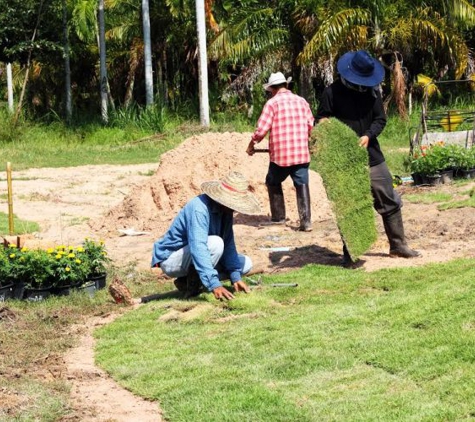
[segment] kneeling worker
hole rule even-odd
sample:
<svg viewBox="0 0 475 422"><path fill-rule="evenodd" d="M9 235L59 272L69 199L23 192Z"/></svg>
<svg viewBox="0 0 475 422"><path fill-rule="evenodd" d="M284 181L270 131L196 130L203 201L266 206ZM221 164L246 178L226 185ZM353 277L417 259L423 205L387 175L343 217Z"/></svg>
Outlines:
<svg viewBox="0 0 475 422"><path fill-rule="evenodd" d="M235 292L249 292L249 288L240 278L251 270L252 263L249 257L237 253L235 243L233 229L233 211L251 215L260 213L260 206L256 198L248 189L248 182L241 173L231 171L226 177L219 181L204 182L201 186L203 193L189 201L180 211L163 237L154 243L151 266L160 267L165 274L171 277L176 277L175 286L188 297L198 295L205 289L213 292L216 299L234 299L233 294L221 285L220 279L230 278Z"/></svg>

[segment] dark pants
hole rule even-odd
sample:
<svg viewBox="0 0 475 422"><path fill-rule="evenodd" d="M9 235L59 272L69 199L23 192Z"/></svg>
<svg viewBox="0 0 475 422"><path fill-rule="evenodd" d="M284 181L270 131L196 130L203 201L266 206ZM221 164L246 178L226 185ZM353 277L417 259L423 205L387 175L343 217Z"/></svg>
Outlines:
<svg viewBox="0 0 475 422"><path fill-rule="evenodd" d="M268 171L265 182L269 186L280 186L283 181L289 176L291 177L293 182L294 186L308 185L309 181L309 174L308 170L309 166L309 163L295 165L287 167L282 167L270 161Z"/></svg>
<svg viewBox="0 0 475 422"><path fill-rule="evenodd" d="M371 189L373 197L375 210L382 216L392 214L398 211L402 206L401 198L398 193L394 190L392 177L386 163L384 162L376 166L370 167L370 171Z"/></svg>

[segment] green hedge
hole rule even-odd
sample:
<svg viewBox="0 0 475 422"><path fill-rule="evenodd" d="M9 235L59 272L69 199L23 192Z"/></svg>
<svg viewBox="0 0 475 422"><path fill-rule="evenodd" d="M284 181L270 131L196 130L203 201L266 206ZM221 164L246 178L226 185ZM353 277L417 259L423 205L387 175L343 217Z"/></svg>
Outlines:
<svg viewBox="0 0 475 422"><path fill-rule="evenodd" d="M319 124L313 129L311 137L313 158L317 172L321 175L328 197L332 204L342 239L346 244L353 261L355 261L371 247L377 237L372 197L370 187L368 156L366 149L359 146L358 138L353 130L334 118Z"/></svg>

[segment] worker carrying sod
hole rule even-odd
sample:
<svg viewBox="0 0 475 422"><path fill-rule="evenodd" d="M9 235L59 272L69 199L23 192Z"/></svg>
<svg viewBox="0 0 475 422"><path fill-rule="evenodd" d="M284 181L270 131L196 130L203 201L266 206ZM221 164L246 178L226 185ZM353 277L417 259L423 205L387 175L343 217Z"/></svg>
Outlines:
<svg viewBox="0 0 475 422"><path fill-rule="evenodd" d="M222 285L220 280L230 279L235 292L250 292L249 288L242 280L242 275L248 273L253 266L250 257L237 253L233 230L233 211L251 215L260 213L260 206L256 198L248 189L249 185L244 176L237 172L230 172L223 180L206 182L201 185L203 193L190 200L180 211L163 237L153 244L151 267L160 267L167 276L176 277L174 283L178 290L184 293L185 297L194 297L206 290L212 291L216 299L233 299L234 295Z"/></svg>
<svg viewBox="0 0 475 422"><path fill-rule="evenodd" d="M264 84L264 89L270 93L271 97L265 104L246 152L252 156L255 152L255 144L259 142L269 133L269 147L270 161L267 175L265 181L269 196L271 216L271 222L284 224L286 219L285 205L282 187L282 183L289 175L292 179L296 192L299 217L300 221L299 231L312 231L309 186L309 165L310 161L309 138L314 123L314 119L309 105L305 99L291 92L287 87L292 78L288 79L280 72L270 74L268 83Z"/></svg>
<svg viewBox="0 0 475 422"><path fill-rule="evenodd" d="M359 138L359 145L367 149L369 159L371 191L374 202L374 208L382 217L390 247L389 256L411 258L419 256L418 252L409 248L406 242L401 211L402 202L400 196L393 190L393 181L377 138L386 125L386 117L383 106L379 85L383 81L385 72L381 63L364 50L353 52L348 52L339 58L337 65L340 78L324 89L319 105L316 118L319 124L328 118L334 117L347 125L354 130ZM343 266L351 265L351 258L345 246L343 250Z"/></svg>

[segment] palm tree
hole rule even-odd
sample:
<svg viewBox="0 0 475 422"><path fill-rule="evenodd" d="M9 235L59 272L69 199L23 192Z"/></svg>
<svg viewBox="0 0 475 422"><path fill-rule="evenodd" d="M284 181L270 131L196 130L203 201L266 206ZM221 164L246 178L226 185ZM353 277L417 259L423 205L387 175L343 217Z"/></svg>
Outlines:
<svg viewBox="0 0 475 422"><path fill-rule="evenodd" d="M467 67L468 50L457 23L459 18L464 18L465 24L474 23L475 9L463 0L456 0L452 2L441 1L439 5L428 6L426 2L403 1L393 2L386 0L375 1L355 2L359 6L354 6L349 1L346 9L328 7L325 13L313 14L306 10L300 16L301 22L305 18L313 24L306 27L309 40L299 56L299 62L304 63L317 59L316 57L330 53L341 53L352 49L367 48L378 55L397 52L403 56L408 69L417 72L421 66L429 66L434 62L436 71L448 66L454 69L454 77L460 78ZM443 10L443 6L448 3L459 6L446 7L447 14L441 14L436 10Z"/></svg>

